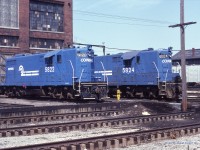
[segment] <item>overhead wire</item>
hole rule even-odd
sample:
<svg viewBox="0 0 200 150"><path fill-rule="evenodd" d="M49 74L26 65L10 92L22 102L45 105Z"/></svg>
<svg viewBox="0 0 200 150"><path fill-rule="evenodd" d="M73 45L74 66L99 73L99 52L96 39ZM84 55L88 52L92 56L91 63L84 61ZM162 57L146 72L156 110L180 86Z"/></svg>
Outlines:
<svg viewBox="0 0 200 150"><path fill-rule="evenodd" d="M159 27L168 27L169 24L173 24L173 22L157 20L147 19L141 18L131 17L116 15L107 14L94 12L88 11L76 10L72 10L76 13L83 15L98 17L105 18L109 18L113 20L113 19L118 20L126 20L134 22L138 22L147 23L149 24L134 23L120 22L108 21L102 20L84 19L75 18L74 20L81 21L93 22L100 23L106 23L126 25L146 26ZM117 48L113 48L105 46L106 49L109 50L129 51L136 51L132 49ZM174 51L179 51L177 50L171 50ZM166 24L166 26L163 25Z"/></svg>
<svg viewBox="0 0 200 150"><path fill-rule="evenodd" d="M136 21L139 22L149 23L160 24L172 24L173 22L166 21L156 20L146 19L142 18L130 17L125 16L115 15L100 13L92 12L88 11L74 10L72 10L76 13L78 13L84 15L99 17L108 18L122 20L134 21L135 23ZM98 21L92 20L90 21L94 21L96 22ZM142 25L141 23L140 25Z"/></svg>
<svg viewBox="0 0 200 150"><path fill-rule="evenodd" d="M142 49L136 49L138 50L133 49L123 48L117 48L105 46L104 44L100 45L93 44L83 43L77 43L75 42L72 44L77 45L84 45L82 46L90 45L96 47L103 48L103 47L107 49L108 50L115 50L119 51L117 50L122 51L137 51ZM172 48L172 51L181 51L179 50L173 50ZM146 51L148 49L147 47ZM164 49L162 48L161 48L159 49ZM144 49L143 49L141 50L146 50Z"/></svg>
<svg viewBox="0 0 200 150"><path fill-rule="evenodd" d="M97 22L98 24L98 22L112 24L124 25L122 24L126 25L130 25L143 26L147 26L160 27L166 27L168 26L154 25L148 24L150 25L146 24L142 24L128 23L121 23L117 22L105 21L99 21L95 20L81 19L73 19L76 20L84 21L93 22Z"/></svg>

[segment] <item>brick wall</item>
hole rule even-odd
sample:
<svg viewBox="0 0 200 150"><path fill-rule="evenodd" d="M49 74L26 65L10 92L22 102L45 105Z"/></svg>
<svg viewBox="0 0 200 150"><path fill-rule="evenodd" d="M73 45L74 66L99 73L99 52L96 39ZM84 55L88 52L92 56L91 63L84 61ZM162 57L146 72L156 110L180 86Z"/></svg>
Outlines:
<svg viewBox="0 0 200 150"><path fill-rule="evenodd" d="M64 32L68 34L65 34L65 44L67 45L71 45L73 42L73 20L72 16L73 18L72 12L73 14L72 10L73 6L72 0L63 0L61 1L65 1L64 12L65 18L68 18L64 20Z"/></svg>
<svg viewBox="0 0 200 150"><path fill-rule="evenodd" d="M31 1L27 0L19 0L19 42L20 52L29 52L29 2Z"/></svg>
<svg viewBox="0 0 200 150"><path fill-rule="evenodd" d="M72 0L41 0L40 1L52 2L64 4L64 33L56 33L48 32L34 31L30 31L30 37L37 38L54 39L64 40L64 44L67 48L68 45L72 45L73 41L73 34L72 15L73 17L72 12L73 5ZM33 52L35 51L33 50L32 50Z"/></svg>
<svg viewBox="0 0 200 150"><path fill-rule="evenodd" d="M30 52L34 52L34 50L30 50L29 47L29 38L32 37L37 38L56 39L64 40L64 44L65 46L70 45L73 43L73 34L72 15L72 9L73 4L72 1L74 0L39 0L53 3L59 3L64 4L64 33L41 32L39 31L30 31L29 28L29 6L30 0L19 0L19 29L14 29L0 28L0 35L4 35L19 36L19 48L6 48L0 47L0 52L13 53L19 53L26 52L26 53Z"/></svg>

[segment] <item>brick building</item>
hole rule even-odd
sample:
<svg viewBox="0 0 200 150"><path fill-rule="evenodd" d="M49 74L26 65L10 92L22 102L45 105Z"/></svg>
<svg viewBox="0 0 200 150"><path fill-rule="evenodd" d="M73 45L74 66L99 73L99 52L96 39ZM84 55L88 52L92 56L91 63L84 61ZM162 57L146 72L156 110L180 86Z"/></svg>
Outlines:
<svg viewBox="0 0 200 150"><path fill-rule="evenodd" d="M51 50L58 49L65 47L72 44L73 40L72 17L72 0L0 0L0 53L6 54L27 53L43 52L47 50Z"/></svg>
<svg viewBox="0 0 200 150"><path fill-rule="evenodd" d="M196 49L194 48L190 50L185 50L186 65L200 65L200 49ZM181 65L181 51L179 51L179 52L175 54L172 58L173 65L177 65L177 64Z"/></svg>

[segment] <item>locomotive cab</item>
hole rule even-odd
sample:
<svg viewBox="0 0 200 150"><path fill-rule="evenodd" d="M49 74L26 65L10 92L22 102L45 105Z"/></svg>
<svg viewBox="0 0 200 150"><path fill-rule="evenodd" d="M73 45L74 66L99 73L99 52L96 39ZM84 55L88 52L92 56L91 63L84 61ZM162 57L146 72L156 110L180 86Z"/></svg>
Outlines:
<svg viewBox="0 0 200 150"><path fill-rule="evenodd" d="M172 72L172 59L171 61L172 53L171 51L172 49L170 46L169 48L164 50L160 50L158 54L158 67L160 70L160 75L158 82L159 93L159 97L163 98L174 99L178 100L178 98L181 92L180 79L180 75Z"/></svg>
<svg viewBox="0 0 200 150"><path fill-rule="evenodd" d="M75 96L80 98L83 99L91 99L102 100L107 98L107 83L105 82L101 82L97 80L96 79L94 75L94 52L91 46L86 47L88 48L82 49L77 51L76 58L76 64L77 76L75 80L76 81L75 86L77 92Z"/></svg>
<svg viewBox="0 0 200 150"><path fill-rule="evenodd" d="M66 84L62 90L62 97L69 99L87 99L102 100L106 98L107 96L107 84L104 82L96 82L94 79L94 63L93 65L94 52L91 46L87 46L89 47L82 48L78 48L70 49L66 51L62 51L58 52L55 56L56 59L57 57L57 62L55 63L57 72L57 76L61 78L62 84ZM49 94L54 96L54 93Z"/></svg>

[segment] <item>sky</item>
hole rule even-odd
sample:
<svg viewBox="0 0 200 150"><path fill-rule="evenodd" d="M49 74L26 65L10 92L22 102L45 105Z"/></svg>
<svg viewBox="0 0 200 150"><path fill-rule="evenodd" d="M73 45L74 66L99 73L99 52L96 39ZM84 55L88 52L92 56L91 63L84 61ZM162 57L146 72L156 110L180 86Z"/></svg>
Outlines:
<svg viewBox="0 0 200 150"><path fill-rule="evenodd" d="M180 22L180 0L100 0L96 1L92 0L73 0L73 38L74 42L91 44L100 45L104 44L106 47L113 48L125 49L138 50L143 50L149 48L159 49L162 48L167 48L171 46L175 50L180 50L180 28L170 28L167 26L181 23ZM184 8L185 22L197 22L196 24L190 25L186 27L185 34L185 48L188 49L196 48L200 48L200 0L185 0L184 3L185 7ZM106 49L106 53L119 53L121 50L110 49Z"/></svg>

